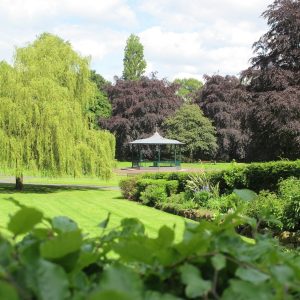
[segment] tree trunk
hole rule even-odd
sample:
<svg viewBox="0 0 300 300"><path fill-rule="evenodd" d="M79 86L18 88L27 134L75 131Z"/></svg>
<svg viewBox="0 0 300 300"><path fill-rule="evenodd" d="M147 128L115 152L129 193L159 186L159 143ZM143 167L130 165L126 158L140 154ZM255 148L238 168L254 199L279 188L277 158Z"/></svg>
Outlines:
<svg viewBox="0 0 300 300"><path fill-rule="evenodd" d="M16 177L16 190L20 190L19 191L23 190L23 175L18 176L20 177Z"/></svg>

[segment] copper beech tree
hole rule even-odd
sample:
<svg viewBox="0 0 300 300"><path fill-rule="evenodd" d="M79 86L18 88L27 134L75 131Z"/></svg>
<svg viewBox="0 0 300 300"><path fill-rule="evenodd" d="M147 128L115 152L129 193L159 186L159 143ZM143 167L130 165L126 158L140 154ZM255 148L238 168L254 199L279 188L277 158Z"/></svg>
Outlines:
<svg viewBox="0 0 300 300"><path fill-rule="evenodd" d="M138 81L118 79L114 85L108 87L107 93L112 105L112 118L100 120L100 125L104 128L109 130L115 134L116 138L116 157L119 159L126 159L131 158L129 142L139 138L147 137L155 132L155 128L160 128L165 118L174 113L181 105L183 100L175 94L177 88L177 84L172 84L164 80L160 80L153 77L151 78L143 77Z"/></svg>

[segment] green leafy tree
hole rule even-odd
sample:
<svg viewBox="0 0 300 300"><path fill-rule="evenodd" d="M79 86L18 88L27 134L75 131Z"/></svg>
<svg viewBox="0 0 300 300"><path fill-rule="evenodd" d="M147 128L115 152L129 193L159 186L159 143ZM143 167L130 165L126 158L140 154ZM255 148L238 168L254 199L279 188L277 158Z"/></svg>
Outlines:
<svg viewBox="0 0 300 300"><path fill-rule="evenodd" d="M146 66L146 62L144 58L144 48L140 41L139 37L133 34L131 34L127 41L124 54L123 65L124 66L123 73L123 79L128 80L139 80L141 77L145 72Z"/></svg>
<svg viewBox="0 0 300 300"><path fill-rule="evenodd" d="M174 83L178 84L179 88L178 87L177 94L181 97L182 97L184 101L188 102L192 102L193 98L194 98L196 93L200 91L203 86L203 83L200 81L194 78L184 78L182 79L176 79L175 78Z"/></svg>
<svg viewBox="0 0 300 300"><path fill-rule="evenodd" d="M185 144L182 148L183 155L190 160L212 158L216 154L217 148L216 130L209 119L204 116L198 105L184 104L180 109L176 111L174 115L165 120L164 125L166 127L167 137L177 139Z"/></svg>
<svg viewBox="0 0 300 300"><path fill-rule="evenodd" d="M80 56L74 51L69 43L51 34L43 34L26 47L16 49L13 67L4 62L0 63L0 168L17 176L17 188L23 188L22 178L24 173L40 173L41 175L54 176L71 175L75 176L88 175L106 177L110 177L114 156L114 137L106 131L97 131L89 129L87 109L95 97L96 86L90 79L89 63L87 59Z"/></svg>
<svg viewBox="0 0 300 300"><path fill-rule="evenodd" d="M110 82L105 80L104 77L99 74L97 74L95 70L91 70L91 80L96 84L97 88L97 90L95 94L95 99L91 105L88 110L90 120L91 120L92 127L98 128L98 122L100 118L109 118L111 115L112 111L112 107L110 102L108 98L107 91L106 93L107 86L111 84Z"/></svg>

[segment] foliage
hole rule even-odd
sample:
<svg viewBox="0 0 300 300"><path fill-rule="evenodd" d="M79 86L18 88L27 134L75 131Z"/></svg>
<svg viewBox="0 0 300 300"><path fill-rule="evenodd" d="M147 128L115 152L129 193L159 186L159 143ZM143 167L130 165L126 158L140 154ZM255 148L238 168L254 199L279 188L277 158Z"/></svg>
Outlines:
<svg viewBox="0 0 300 300"><path fill-rule="evenodd" d="M144 138L153 134L156 128L161 126L166 117L170 115L181 105L182 101L179 96L174 95L176 88L174 84L170 84L164 80L159 80L155 78L148 78L144 77L137 81L125 80L117 80L115 85L109 86L107 91L109 99L112 104L112 117L106 120L100 122L101 127L109 130L116 135L116 157L119 159L128 159L132 157L129 142L140 138ZM144 155L150 155L148 149L144 149Z"/></svg>
<svg viewBox="0 0 300 300"><path fill-rule="evenodd" d="M56 176L71 175L75 176L86 175L98 176L107 178L111 175L111 171L114 161L114 137L106 131L97 131L88 129L88 116L84 113L94 97L96 90L95 86L90 80L90 73L88 60L80 56L74 51L69 43L51 34L42 34L31 44L26 47L16 49L13 67L5 63L0 63L0 163L2 169L12 170L13 174L19 176L25 171L39 172L43 175Z"/></svg>
<svg viewBox="0 0 300 300"><path fill-rule="evenodd" d="M287 229L300 230L300 179L292 177L284 180L279 183L279 196L284 202L283 222L287 228Z"/></svg>
<svg viewBox="0 0 300 300"><path fill-rule="evenodd" d="M123 75L123 79L126 80L140 80L145 71L147 65L145 60L143 50L144 52L144 48L140 41L139 37L133 34L131 34L127 40L125 49L124 53L123 66L124 64Z"/></svg>
<svg viewBox="0 0 300 300"><path fill-rule="evenodd" d="M97 127L98 127L98 122L100 118L107 118L111 116L111 109L112 111L111 103L109 102L107 94L105 90L107 85L111 84L103 78L100 74L97 74L95 70L91 70L91 80L95 83L97 87L97 91L95 95L95 99L92 104L89 108L89 117L91 120L93 125Z"/></svg>
<svg viewBox="0 0 300 300"><path fill-rule="evenodd" d="M58 217L54 219L42 218L49 225L42 228L39 221L13 244L1 235L0 242L0 264L1 268L0 283L0 295L5 299L40 299L44 300L81 299L192 299L196 298L219 299L295 299L299 297L300 269L299 257L292 253L284 253L275 240L266 236L255 235L255 243L245 242L236 232L235 227L246 222L238 214L232 214L225 219L212 222L203 221L198 224L187 223L182 241L174 243L174 230L166 226L161 227L156 238L149 238L145 233L143 224L136 219L123 219L121 226L105 233L109 218L100 224L104 232L95 238L89 238L83 234L76 224L66 217ZM15 221L22 224L23 220L14 215ZM20 207L18 214L24 209ZM117 254L112 256L112 251Z"/></svg>
<svg viewBox="0 0 300 300"><path fill-rule="evenodd" d="M181 146L182 154L189 160L210 158L214 156L217 150L217 146L215 134L215 130L210 120L205 117L200 109L197 105L183 104L176 112L164 121L164 126L166 130L166 133L169 138L177 139L186 145Z"/></svg>
<svg viewBox="0 0 300 300"><path fill-rule="evenodd" d="M179 85L177 92L178 95L183 98L184 101L188 103L191 103L196 93L200 91L203 86L203 83L200 81L194 78L185 78L181 79L175 79L173 82Z"/></svg>
<svg viewBox="0 0 300 300"><path fill-rule="evenodd" d="M236 188L240 189L245 188L258 192L264 190L276 191L278 182L283 179L293 176L300 178L300 160L295 161L282 161L262 163L252 163L242 167L232 168L234 169L218 172L216 172L210 176L213 183L216 181L220 183L220 188L221 192L222 192Z"/></svg>
<svg viewBox="0 0 300 300"><path fill-rule="evenodd" d="M257 194L253 191L248 189L234 189L233 192L235 194L242 200L245 201L252 201L256 199L257 198Z"/></svg>
<svg viewBox="0 0 300 300"><path fill-rule="evenodd" d="M279 198L275 193L270 193L266 191L261 191L257 198L247 204L245 211L245 214L256 219L258 222L260 227L268 227L277 230L282 229L283 223L282 224L283 216L283 212L285 204L283 199Z"/></svg>
<svg viewBox="0 0 300 300"><path fill-rule="evenodd" d="M235 211L242 208L245 204L245 202L239 197L236 194L232 193L227 195L226 194L219 197L213 197L208 200L206 206L209 209L218 213L224 214Z"/></svg>
<svg viewBox="0 0 300 300"><path fill-rule="evenodd" d="M232 76L227 76L223 77L219 75L215 75L211 76L205 76L206 82L204 86L196 96L195 101L203 111L205 116L211 119L217 131L218 152L217 157L222 160L230 160L235 159L244 160L247 154L248 136L247 131L243 130L242 125L243 116L247 110L248 104L248 94L245 88L240 83L239 78Z"/></svg>
<svg viewBox="0 0 300 300"><path fill-rule="evenodd" d="M300 67L299 61L300 53L299 41L300 21L300 14L299 16L300 5L299 1L289 0L276 0L263 14L270 28L253 46L256 56L252 58L252 66L246 70L242 72L242 80L246 84L251 95L251 99L252 103L247 114L246 125L250 133L251 142L249 146L249 159L264 160L278 159L279 157L293 159L299 158L300 150Z"/></svg>
<svg viewBox="0 0 300 300"><path fill-rule="evenodd" d="M163 202L166 200L167 196L166 190L165 186L159 185L148 185L143 192L141 192L140 200L141 200L143 204L151 206L154 206L158 201Z"/></svg>
<svg viewBox="0 0 300 300"><path fill-rule="evenodd" d="M120 180L119 184L122 194L123 197L130 200L135 200L137 196L137 186L136 188L137 181L137 177L135 176L133 177L127 178Z"/></svg>
<svg viewBox="0 0 300 300"><path fill-rule="evenodd" d="M138 179L136 182L136 187L137 191L135 200L139 200L140 199L140 195L145 191L148 186L153 186L158 188L162 187L167 195L168 196L177 193L178 187L178 181L174 180L156 179L145 179L141 178L143 179Z"/></svg>

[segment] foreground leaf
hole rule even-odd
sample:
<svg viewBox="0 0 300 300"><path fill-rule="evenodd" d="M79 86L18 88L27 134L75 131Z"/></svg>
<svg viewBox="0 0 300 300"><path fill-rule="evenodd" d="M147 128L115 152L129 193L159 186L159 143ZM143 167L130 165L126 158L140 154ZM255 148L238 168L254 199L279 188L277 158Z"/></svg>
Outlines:
<svg viewBox="0 0 300 300"><path fill-rule="evenodd" d="M39 295L39 299L46 300L61 300L66 299L69 295L69 284L67 276L63 268L50 262L44 260L40 260L37 271L37 279L36 277L37 285L37 290Z"/></svg>
<svg viewBox="0 0 300 300"><path fill-rule="evenodd" d="M40 248L41 256L48 259L56 259L62 257L63 257L68 254L79 250L81 246L82 242L82 238L81 231L77 230L78 231L72 231L61 234L51 240L49 240L41 244Z"/></svg>
<svg viewBox="0 0 300 300"><path fill-rule="evenodd" d="M28 207L24 207L19 210L11 217L9 222L7 226L8 230L12 232L15 236L28 232L37 224L42 220L43 216L42 212L34 208Z"/></svg>
<svg viewBox="0 0 300 300"><path fill-rule="evenodd" d="M200 272L195 266L188 264L186 264L181 267L180 266L181 278L182 282L186 285L185 293L188 298L194 298L202 296L206 294L211 288L211 282L203 279L201 276Z"/></svg>

